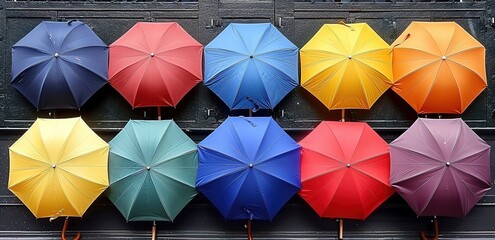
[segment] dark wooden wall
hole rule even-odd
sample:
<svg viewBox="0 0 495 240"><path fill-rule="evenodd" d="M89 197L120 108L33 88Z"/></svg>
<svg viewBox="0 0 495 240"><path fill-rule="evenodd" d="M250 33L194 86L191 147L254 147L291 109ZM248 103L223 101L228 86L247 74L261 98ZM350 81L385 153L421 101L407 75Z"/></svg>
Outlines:
<svg viewBox="0 0 495 240"><path fill-rule="evenodd" d="M37 117L81 116L104 140L110 140L129 119L156 119L156 108L132 109L122 97L108 85L99 91L78 111L37 112L10 84L11 46L43 20L81 20L87 23L105 43L110 44L138 21L177 21L197 40L206 45L231 22L270 22L276 24L280 31L299 47L303 46L324 23L351 22L367 22L389 44L413 21L456 21L483 44L487 50L487 66L488 87L473 103L461 117L484 139L495 147L495 39L493 19L495 15L495 0L482 1L368 0L363 1L339 0L203 0L193 1L147 0L119 1L115 0L29 1L1 0L0 8L0 239L28 238L39 239L57 239L63 221L50 223L45 219L37 219L7 190L8 168L8 148L30 125ZM246 239L244 222L225 221L212 205L199 194L179 215L173 223L158 223L159 239ZM419 239L419 230L431 230L429 218L417 218L400 197L395 195L364 221L345 221L345 236L351 239ZM300 197L294 196L272 222L254 222L254 239L335 239L338 222L330 219L320 219ZM231 112L212 92L200 83L180 103L176 109L162 109L163 118L172 118L196 141L200 141L230 115L248 114L241 111ZM100 197L81 219L73 219L70 228L82 232L85 239L149 239L151 224L146 222L127 222L105 197ZM296 140L300 139L322 120L340 120L340 111L329 111L303 89L296 88L272 111L261 111L254 114L272 116ZM348 120L368 122L387 142L396 139L417 117L414 110L392 91L387 91L370 110L348 110ZM464 219L440 218L440 229L443 239L465 238L472 239L495 239L495 190L491 190Z"/></svg>

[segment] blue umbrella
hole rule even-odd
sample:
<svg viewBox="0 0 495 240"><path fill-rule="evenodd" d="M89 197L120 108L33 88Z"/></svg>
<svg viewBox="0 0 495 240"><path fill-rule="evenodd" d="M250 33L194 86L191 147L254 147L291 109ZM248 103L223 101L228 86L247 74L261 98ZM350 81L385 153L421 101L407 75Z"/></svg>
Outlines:
<svg viewBox="0 0 495 240"><path fill-rule="evenodd" d="M292 43L270 23L246 24L231 23L218 36L205 47L205 66L204 83L224 101L230 109L272 109L294 88L298 85L298 48Z"/></svg>
<svg viewBox="0 0 495 240"><path fill-rule="evenodd" d="M102 41L87 25L79 21L59 22L43 21L12 47L12 85L38 109L79 109L95 92L108 82L108 48Z"/></svg>
<svg viewBox="0 0 495 240"><path fill-rule="evenodd" d="M196 182L196 188L206 196L216 207L226 219L247 219L272 220L281 208L300 188L300 146L289 136L279 126L272 118L266 117L249 118L245 117L229 117L211 134L198 144L199 164Z"/></svg>

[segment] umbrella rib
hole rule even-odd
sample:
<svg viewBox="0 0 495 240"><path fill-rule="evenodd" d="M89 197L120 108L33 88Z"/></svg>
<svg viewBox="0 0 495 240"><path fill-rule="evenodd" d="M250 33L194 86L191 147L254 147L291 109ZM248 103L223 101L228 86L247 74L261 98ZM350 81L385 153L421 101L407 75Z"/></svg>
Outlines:
<svg viewBox="0 0 495 240"><path fill-rule="evenodd" d="M136 203L136 199L138 198L139 194L141 191L144 185L145 184L141 184L139 187L138 185L139 189L135 192L137 193L133 196L132 197L130 206L126 216L124 217L127 219L131 218L130 217L131 211L134 206ZM135 182L139 180L139 178L148 173L144 173L145 174L140 174L142 175L140 177L139 175ZM144 178L147 178L149 176L144 176ZM142 170L141 172L142 173ZM145 179L144 180L145 182Z"/></svg>
<svg viewBox="0 0 495 240"><path fill-rule="evenodd" d="M257 53L257 50L260 44L263 40L264 39L266 34L271 30L269 24L264 30L259 39L258 42L257 42L252 54L255 55L253 54Z"/></svg>
<svg viewBox="0 0 495 240"><path fill-rule="evenodd" d="M269 161L277 157L285 154L295 150L299 150L301 148L298 146L296 147L292 148L294 149L289 149L284 152L281 152L276 155L272 156L269 158L258 161L257 164L261 164Z"/></svg>
<svg viewBox="0 0 495 240"><path fill-rule="evenodd" d="M434 44L435 43L437 51L438 50L440 50L441 49L437 42L435 37L433 37L429 31L428 31L424 25L419 25L417 26L421 26L421 27L425 33L426 32L429 35L431 40L433 40ZM452 40L452 35L451 38ZM445 53L440 53L443 54Z"/></svg>
<svg viewBox="0 0 495 240"><path fill-rule="evenodd" d="M295 186L293 183L279 177L272 174L271 174L263 169L261 168L257 168L257 170L269 176L279 180L290 185Z"/></svg>
<svg viewBox="0 0 495 240"><path fill-rule="evenodd" d="M40 48L36 48L32 46L22 45L15 45L11 48L17 49L18 48L24 48L26 49L38 51L39 53L46 54L51 57L54 55L50 52Z"/></svg>
<svg viewBox="0 0 495 240"><path fill-rule="evenodd" d="M258 178L257 174L253 171L255 182L256 180L256 185L260 191L259 197L260 196L261 198L263 203L263 207L260 209L264 209L265 210L268 217L272 220L274 216L272 216L268 210L267 203L268 202L266 198L265 199L265 194L262 194L261 187L261 185L258 179Z"/></svg>
<svg viewBox="0 0 495 240"><path fill-rule="evenodd" d="M152 182L154 187L152 188L155 192L157 195L160 202L162 206L167 219L173 220L173 217L171 216L170 215L165 206L166 206L166 201L164 201L160 195L161 194L158 194L157 188L153 178L151 174L150 175L151 182ZM169 193L173 194L174 196L179 197L175 191L170 191ZM174 180L166 175L162 175L165 177L169 179L170 179Z"/></svg>
<svg viewBox="0 0 495 240"><path fill-rule="evenodd" d="M180 155L173 156L163 160L162 162L157 164L151 166L159 166L165 164L169 162L177 159L184 156L195 153L198 151L195 149L191 149L193 150L190 150L186 152L180 153Z"/></svg>
<svg viewBox="0 0 495 240"><path fill-rule="evenodd" d="M97 198L99 194L94 197L93 197L89 195L85 192L80 190L80 188L62 174L56 174L57 178L60 183L60 177L63 177L68 183L72 185L74 189L78 190L79 193L89 199L92 199L93 201ZM73 201L69 200L70 195L66 192L66 188L61 187L61 189L64 193L65 198L67 198L68 202L74 210L75 210L81 217L84 212L79 212L79 209L74 205ZM92 181L87 181L104 187L100 193L104 191L108 186L103 184L96 183ZM88 180L86 178L82 178L76 175L62 169L61 170L63 171L84 180ZM85 210L92 204L89 204L84 210Z"/></svg>
<svg viewBox="0 0 495 240"><path fill-rule="evenodd" d="M234 26L232 26L232 30L233 30L235 36L236 36L240 39L243 44L243 46L245 47L245 51L246 49L249 53L249 49L247 45L239 32ZM250 54L252 54L251 51Z"/></svg>
<svg viewBox="0 0 495 240"><path fill-rule="evenodd" d="M194 188L195 188L195 184L193 182L192 185L186 182L182 181L181 181L178 179L173 178L164 173L163 173L159 171L153 171L156 173L173 181L189 187ZM175 169L177 169L176 167Z"/></svg>
<svg viewBox="0 0 495 240"><path fill-rule="evenodd" d="M209 151L214 152L220 154L220 155L228 157L228 159L232 160L238 163L244 164L246 163L242 161L233 156L230 155L217 149L207 147L200 144L198 144L198 148L200 148L200 147L206 150L211 150Z"/></svg>
<svg viewBox="0 0 495 240"><path fill-rule="evenodd" d="M259 77L258 79L262 82L263 87L258 86L261 84L256 84L256 86L258 90L261 94L263 98L263 102L267 102L270 105L269 108L273 108L274 107L268 96L267 89L263 81L263 76L262 78L261 73L259 67L256 63L257 62L256 60L252 62L257 71L256 72ZM259 103L255 100L252 100L255 102L253 103L255 106L252 108L256 108L256 105ZM264 105L262 104L260 103L260 105Z"/></svg>
<svg viewBox="0 0 495 240"><path fill-rule="evenodd" d="M403 150L416 154L421 155L421 156L437 162L443 163L442 161L425 154L420 152L418 152L413 149L405 147L406 146L393 145L393 147L399 149Z"/></svg>
<svg viewBox="0 0 495 240"><path fill-rule="evenodd" d="M50 42L49 46L51 46L51 48L54 54L57 51L55 50L53 42L51 40L51 32L49 31L48 26L47 24L44 24L42 25L45 31L44 33L50 36L47 36L50 38Z"/></svg>
<svg viewBox="0 0 495 240"><path fill-rule="evenodd" d="M470 71L476 75L481 79L484 80L484 78L478 74L478 73L467 67L457 62L450 59L449 60L449 61L455 64L460 66L461 67L462 67L467 70ZM484 81L482 82L485 83L486 86L486 82Z"/></svg>
<svg viewBox="0 0 495 240"><path fill-rule="evenodd" d="M80 123L82 119L80 118L78 119L77 119L71 127L71 128L66 136L67 136L67 140L66 138L65 141L63 141L62 147L61 147L56 160L57 162L55 163L59 164L62 158L62 153L65 152L65 149L67 145L68 141L68 139L70 139L75 129L77 124ZM85 137L87 138L87 134ZM82 138L77 138L80 139ZM70 88L69 89L70 91Z"/></svg>
<svg viewBox="0 0 495 240"><path fill-rule="evenodd" d="M84 23L80 22L82 24L79 24L76 26L72 28L67 32L63 38L61 43L60 46L60 51L62 50L66 40L71 33L77 28L82 27L80 26L84 26Z"/></svg>
<svg viewBox="0 0 495 240"><path fill-rule="evenodd" d="M91 179L90 179L85 176L78 175L72 172L67 170L62 167L59 168L61 169L68 174L72 175L73 176L86 181L89 182L93 183L98 185L105 186L105 184L103 184L96 182Z"/></svg>
<svg viewBox="0 0 495 240"><path fill-rule="evenodd" d="M52 168L46 168L46 169L41 171L35 175L29 176L29 177L24 179L9 186L7 187L10 189L16 187L16 186L25 182L30 181L34 178L38 176L42 176L42 178L45 178L47 174L43 172L49 171ZM40 180L35 183L35 188L34 186L30 192L34 191L34 190L42 181ZM16 170L16 171L21 169L10 169L11 171ZM28 196L30 195L29 193Z"/></svg>
<svg viewBox="0 0 495 240"><path fill-rule="evenodd" d="M70 158L65 159L64 161L60 161L57 163L60 164L65 163L76 159L93 153L104 149L108 147L106 146L100 146L102 147L92 149L84 153L79 154ZM60 160L62 158L58 159Z"/></svg>
<svg viewBox="0 0 495 240"><path fill-rule="evenodd" d="M63 56L62 56L59 58L66 62L70 64L73 64L78 66L98 76L102 79L104 79L103 83L104 82L106 83L105 79L107 79L107 77L105 76L103 76L96 72L90 69L86 66L78 63L76 62L71 61L65 57Z"/></svg>

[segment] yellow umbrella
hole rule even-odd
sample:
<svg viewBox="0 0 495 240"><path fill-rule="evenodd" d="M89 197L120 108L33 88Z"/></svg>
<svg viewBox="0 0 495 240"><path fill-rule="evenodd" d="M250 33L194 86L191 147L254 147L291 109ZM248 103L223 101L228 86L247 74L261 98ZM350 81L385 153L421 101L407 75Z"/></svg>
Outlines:
<svg viewBox="0 0 495 240"><path fill-rule="evenodd" d="M109 145L93 132L81 118L70 118L68 119L37 119L34 123L9 149L10 167L8 187L29 209L37 218L49 217L54 218L61 216L81 216L91 204L108 186L108 174L107 170Z"/></svg>
<svg viewBox="0 0 495 240"><path fill-rule="evenodd" d="M391 48L367 23L341 24L325 24L301 50L301 85L317 98L329 109L369 109L376 101L392 84L392 59Z"/></svg>

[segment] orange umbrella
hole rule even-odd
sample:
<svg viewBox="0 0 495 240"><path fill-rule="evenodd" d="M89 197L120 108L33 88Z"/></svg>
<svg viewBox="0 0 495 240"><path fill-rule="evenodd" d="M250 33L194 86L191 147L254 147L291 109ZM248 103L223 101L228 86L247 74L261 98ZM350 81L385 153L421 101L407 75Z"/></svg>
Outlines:
<svg viewBox="0 0 495 240"><path fill-rule="evenodd" d="M394 84L392 89L414 108L417 113L446 113L461 114L469 105L483 90L487 85L485 66L485 47L474 38L455 22L412 22L393 44L393 64Z"/></svg>

